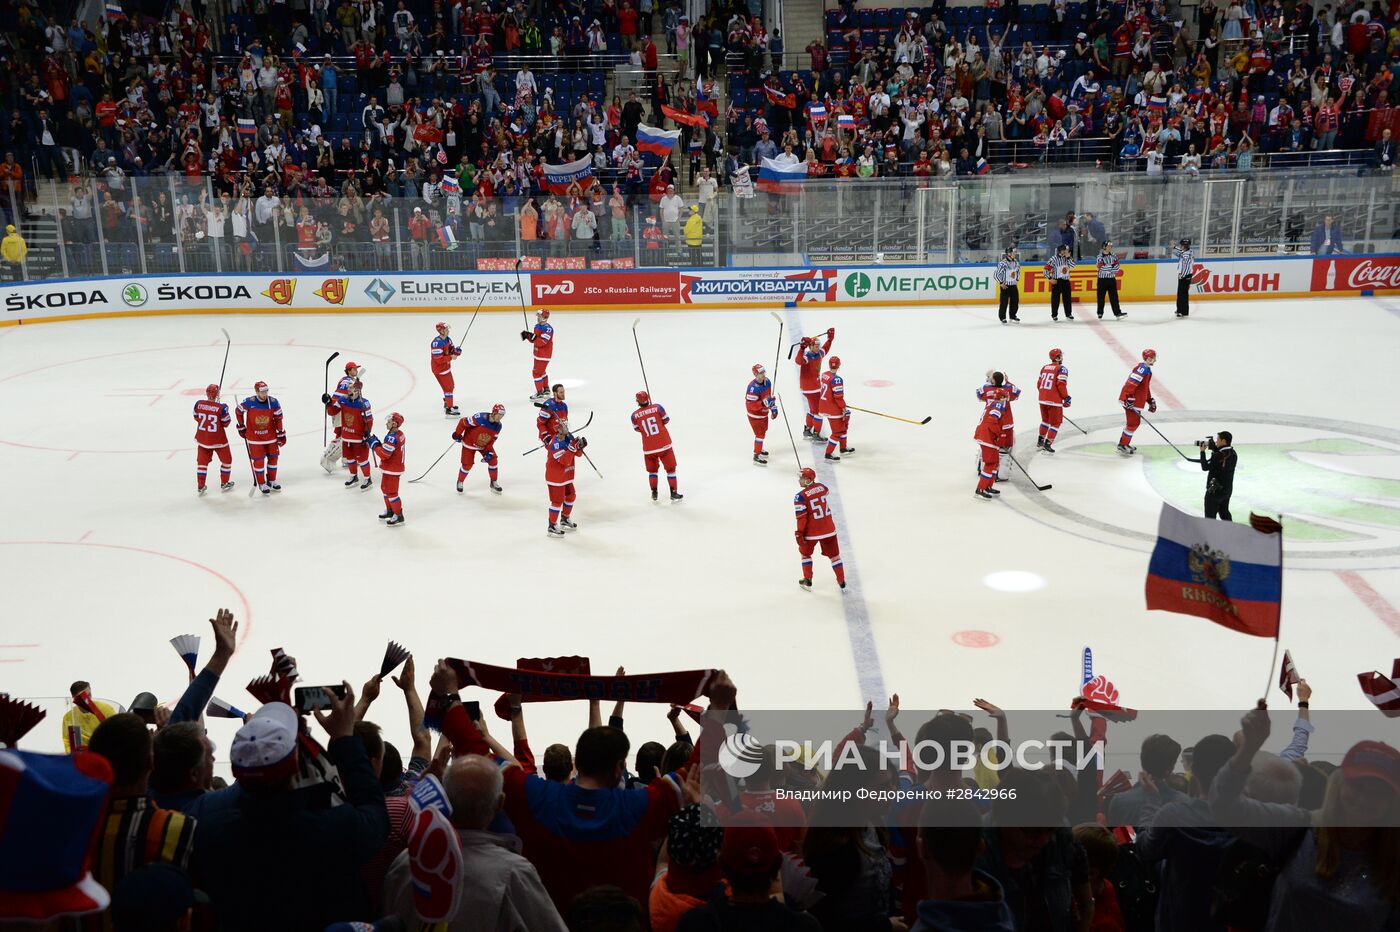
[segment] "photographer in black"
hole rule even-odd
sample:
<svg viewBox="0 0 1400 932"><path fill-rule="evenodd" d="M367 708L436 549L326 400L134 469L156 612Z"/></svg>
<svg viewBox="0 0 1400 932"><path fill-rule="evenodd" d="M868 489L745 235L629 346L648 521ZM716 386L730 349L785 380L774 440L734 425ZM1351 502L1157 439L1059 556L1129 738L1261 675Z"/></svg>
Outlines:
<svg viewBox="0 0 1400 932"><path fill-rule="evenodd" d="M1205 496L1205 517L1231 521L1232 517L1229 508L1237 456L1232 446L1232 434L1228 431L1220 431L1215 438L1197 442L1202 470L1208 473ZM1211 451L1210 460L1206 458L1206 450Z"/></svg>

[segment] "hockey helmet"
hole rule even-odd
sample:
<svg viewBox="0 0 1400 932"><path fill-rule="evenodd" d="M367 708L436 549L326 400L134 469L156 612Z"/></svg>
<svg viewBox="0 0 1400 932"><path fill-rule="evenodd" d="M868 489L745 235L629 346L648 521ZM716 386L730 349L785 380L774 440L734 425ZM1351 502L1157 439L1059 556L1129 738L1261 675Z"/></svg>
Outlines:
<svg viewBox="0 0 1400 932"><path fill-rule="evenodd" d="M829 359L828 365L830 370L835 370L839 369L841 365L840 357L832 355Z"/></svg>
<svg viewBox="0 0 1400 932"><path fill-rule="evenodd" d="M205 394L208 400L215 401L218 399L220 392L220 386L212 383L207 386L206 385Z"/></svg>
<svg viewBox="0 0 1400 932"><path fill-rule="evenodd" d="M254 392L257 394L262 394L269 391L268 384L264 381L257 381L254 386Z"/></svg>
<svg viewBox="0 0 1400 932"><path fill-rule="evenodd" d="M449 325L445 322L440 322L436 324L436 330L440 333L446 333L449 329Z"/></svg>
<svg viewBox="0 0 1400 932"><path fill-rule="evenodd" d="M541 321L547 321L550 316L550 311L546 309L539 309L537 312L537 319Z"/></svg>
<svg viewBox="0 0 1400 932"><path fill-rule="evenodd" d="M491 410L491 414L503 417L506 412L506 409L504 405L498 403L493 406Z"/></svg>
<svg viewBox="0 0 1400 932"><path fill-rule="evenodd" d="M805 467L799 471L799 479L801 484L805 486L810 484L816 481L816 474L813 468Z"/></svg>
<svg viewBox="0 0 1400 932"><path fill-rule="evenodd" d="M650 404L650 400L648 392L644 391L638 391L635 396L636 403L641 406L645 406Z"/></svg>
<svg viewBox="0 0 1400 932"><path fill-rule="evenodd" d="M1191 246L1191 239L1187 238L1183 238L1180 242L1180 247L1189 249Z"/></svg>
<svg viewBox="0 0 1400 932"><path fill-rule="evenodd" d="M1150 362L1155 360L1157 355L1155 349L1149 348L1142 351L1142 358L1144 362Z"/></svg>
<svg viewBox="0 0 1400 932"><path fill-rule="evenodd" d="M1063 357L1063 351L1059 348L1052 348L1049 352L1049 359L1053 362L1057 362Z"/></svg>
<svg viewBox="0 0 1400 932"><path fill-rule="evenodd" d="M766 369L760 362L753 365L751 370L754 377L757 378L766 374Z"/></svg>
<svg viewBox="0 0 1400 932"><path fill-rule="evenodd" d="M405 420L404 416L398 412L391 412L388 419L394 421L399 428L404 424Z"/></svg>

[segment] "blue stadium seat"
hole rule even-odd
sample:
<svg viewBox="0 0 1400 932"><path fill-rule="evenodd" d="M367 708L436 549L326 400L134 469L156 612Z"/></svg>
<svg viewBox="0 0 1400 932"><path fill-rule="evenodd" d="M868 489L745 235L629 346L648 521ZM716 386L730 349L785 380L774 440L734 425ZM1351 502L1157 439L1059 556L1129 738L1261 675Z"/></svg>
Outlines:
<svg viewBox="0 0 1400 932"><path fill-rule="evenodd" d="M825 26L827 30L834 30L839 26L840 13L839 9L827 9L825 12Z"/></svg>
<svg viewBox="0 0 1400 932"><path fill-rule="evenodd" d="M861 29L864 30L873 28L876 24L875 17L875 11L871 9L862 9L858 11L858 22Z"/></svg>

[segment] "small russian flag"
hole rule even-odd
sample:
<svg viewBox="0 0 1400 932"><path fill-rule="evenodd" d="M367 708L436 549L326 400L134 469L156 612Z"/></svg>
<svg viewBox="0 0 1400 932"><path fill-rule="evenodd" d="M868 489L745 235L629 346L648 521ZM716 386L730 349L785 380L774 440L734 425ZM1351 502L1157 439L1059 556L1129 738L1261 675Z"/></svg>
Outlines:
<svg viewBox="0 0 1400 932"><path fill-rule="evenodd" d="M245 136L252 137L256 136L256 122L251 118L238 118L237 123L237 131L240 136Z"/></svg>
<svg viewBox="0 0 1400 932"><path fill-rule="evenodd" d="M118 0L108 0L105 4L105 12L107 20L112 21L124 20L126 17L124 10L121 4Z"/></svg>
<svg viewBox="0 0 1400 932"><path fill-rule="evenodd" d="M1167 98L1163 96L1151 96L1148 102L1148 109L1154 112L1161 112L1165 111L1167 104Z"/></svg>
<svg viewBox="0 0 1400 932"><path fill-rule="evenodd" d="M856 126L856 121L854 116L850 114L840 114L837 118L837 125L839 129L855 130Z"/></svg>
<svg viewBox="0 0 1400 932"><path fill-rule="evenodd" d="M979 158L976 164L976 170L979 175L987 174L990 170L991 167L985 158Z"/></svg>
<svg viewBox="0 0 1400 932"><path fill-rule="evenodd" d="M452 175L444 175L440 183L439 187L442 194L452 196L460 195L461 191L460 185L456 177Z"/></svg>
<svg viewBox="0 0 1400 932"><path fill-rule="evenodd" d="M824 122L828 116L827 108L822 104L815 103L810 106L809 113L810 119L815 123Z"/></svg>

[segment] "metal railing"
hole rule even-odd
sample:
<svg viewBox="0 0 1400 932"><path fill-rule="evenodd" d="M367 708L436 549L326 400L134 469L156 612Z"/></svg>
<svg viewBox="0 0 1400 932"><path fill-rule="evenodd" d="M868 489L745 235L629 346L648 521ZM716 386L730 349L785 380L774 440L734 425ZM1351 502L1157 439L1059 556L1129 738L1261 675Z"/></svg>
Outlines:
<svg viewBox="0 0 1400 932"><path fill-rule="evenodd" d="M683 229L693 202L688 199L670 223L642 189L594 206L562 196L506 197L480 202L438 195L429 200L403 190L388 198L328 197L241 199L216 195L205 178L192 185L179 176L128 178L120 188L90 182L77 185L67 203L47 204L51 220L20 223L30 247L27 263L5 265L6 280L187 273L261 273L314 274L321 271L456 270L499 267L499 260L527 256L559 268L779 265L840 262L939 263L992 262L1013 243L1027 260L1042 258L1058 244L1063 220L1070 219L1081 256L1093 255L1104 238L1129 259L1167 256L1170 241L1189 236L1201 257L1309 252L1312 231L1326 213L1338 218L1348 252L1400 252L1400 176L1379 171L1333 168L1270 172L1214 172L1200 177L1097 172L1032 172L978 177L809 180L792 193L736 192L727 187L701 208L703 231L700 246L691 247ZM593 212L597 222L575 221L578 209ZM557 223L548 222L555 206L564 211Z"/></svg>

